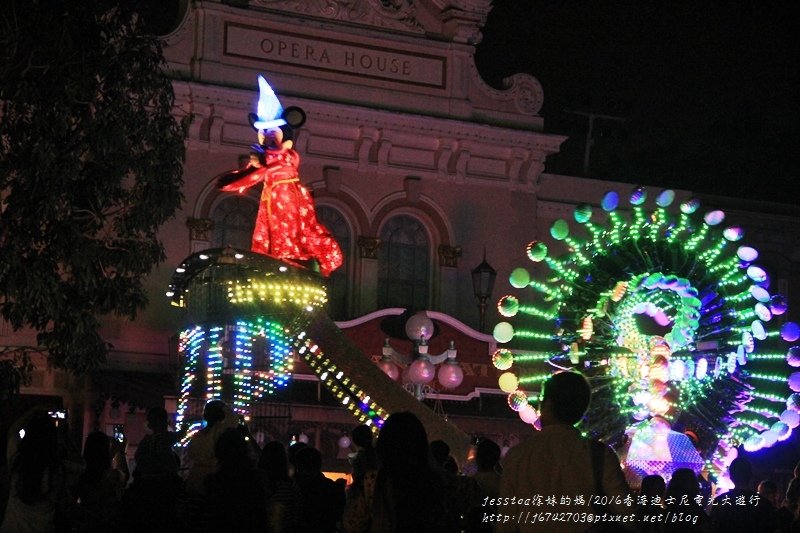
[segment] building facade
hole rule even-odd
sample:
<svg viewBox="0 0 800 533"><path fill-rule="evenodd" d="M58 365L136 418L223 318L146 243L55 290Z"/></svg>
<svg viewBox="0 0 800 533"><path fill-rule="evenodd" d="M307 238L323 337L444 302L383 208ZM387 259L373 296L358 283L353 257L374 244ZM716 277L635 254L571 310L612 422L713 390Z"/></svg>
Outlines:
<svg viewBox="0 0 800 533"><path fill-rule="evenodd" d="M300 181L313 192L318 218L331 230L343 249L346 262L328 279L329 314L361 342L367 365L381 352L379 320L358 319L384 309L427 309L450 337L458 336L462 362L474 376L455 392L431 397L431 407L440 408L468 433L488 435L509 445L531 430L509 410L497 418L506 398L497 388L497 372L491 365L492 337L481 331L470 271L485 258L499 273L490 304L510 289L508 273L525 261L525 245L545 235L555 219L570 218L577 203L596 204L607 189L630 190L629 185L545 173L546 158L558 152L565 137L547 132L540 111L545 93L536 78L521 73L511 77L500 91L483 82L473 58L492 0L242 0L190 2L181 9L174 30L163 37L165 58L174 81L176 115L188 123L183 209L161 229L168 259L148 280L150 307L134 322L106 319L103 332L113 347L108 367L89 381L38 368L24 394L49 396L82 413L84 431L124 422L132 445L144 434L144 408L168 396L181 363L175 347L182 316L164 295L176 264L194 252L228 245L247 249L258 205L258 191L237 195L216 190L215 175L241 165L257 138L246 117L258 101L257 75L265 76L286 108L296 106L304 111L307 120L296 132L295 148L301 156ZM751 205L724 198L704 198L704 204L718 205L749 229L780 289L796 302L799 254L798 210L790 206ZM324 400L316 381L300 367L291 393L270 417L282 423L262 428L265 434L306 432L322 450L341 455L331 444L352 425L347 412ZM0 343L30 342L33 337L1 330ZM491 304L486 315L487 332L499 317ZM689 198L691 191L678 191L678 198Z"/></svg>

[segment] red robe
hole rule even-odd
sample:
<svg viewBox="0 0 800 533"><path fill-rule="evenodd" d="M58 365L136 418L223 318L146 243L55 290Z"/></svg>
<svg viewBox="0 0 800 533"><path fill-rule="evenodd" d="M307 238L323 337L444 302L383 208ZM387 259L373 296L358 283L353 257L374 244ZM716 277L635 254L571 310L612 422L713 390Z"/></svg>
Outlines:
<svg viewBox="0 0 800 533"><path fill-rule="evenodd" d="M326 277L343 263L343 257L340 247L327 229L317 221L311 193L300 183L298 175L299 155L293 149L265 150L266 165L254 171L246 169L243 177L221 187L223 191L240 192L259 183L264 184L252 239L252 251L284 260L308 260L314 258L318 261L321 274Z"/></svg>

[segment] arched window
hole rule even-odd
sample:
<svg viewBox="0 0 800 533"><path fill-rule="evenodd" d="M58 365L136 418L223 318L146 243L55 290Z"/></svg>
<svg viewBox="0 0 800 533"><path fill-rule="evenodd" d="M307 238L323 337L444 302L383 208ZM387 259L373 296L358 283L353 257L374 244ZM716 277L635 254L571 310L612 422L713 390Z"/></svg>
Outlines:
<svg viewBox="0 0 800 533"><path fill-rule="evenodd" d="M338 210L332 207L317 205L316 212L318 221L328 229L338 243L344 255L344 260L342 266L332 272L327 280L328 298L327 310L330 317L335 320L343 320L348 318L348 296L349 292L348 275L348 258L351 247L351 232L346 220Z"/></svg>
<svg viewBox="0 0 800 533"><path fill-rule="evenodd" d="M389 219L382 228L380 236L382 243L378 253L378 308L395 307L426 309L428 305L430 244L427 231L420 221L408 215L398 215Z"/></svg>
<svg viewBox="0 0 800 533"><path fill-rule="evenodd" d="M213 248L228 246L248 250L251 246L252 235L255 223L258 207L257 202L246 196L235 195L224 198L214 209L211 217L214 223L213 239L211 244Z"/></svg>

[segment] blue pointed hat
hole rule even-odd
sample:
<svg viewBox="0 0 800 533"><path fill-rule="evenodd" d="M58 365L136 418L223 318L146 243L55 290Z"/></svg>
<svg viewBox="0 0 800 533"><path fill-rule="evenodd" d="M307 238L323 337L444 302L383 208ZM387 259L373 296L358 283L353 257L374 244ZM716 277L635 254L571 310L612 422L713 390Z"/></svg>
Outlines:
<svg viewBox="0 0 800 533"><path fill-rule="evenodd" d="M277 97L264 77L259 74L258 79L260 93L257 107L256 120L252 122L253 127L260 130L264 130L285 125L286 121L282 117L283 113L283 109Z"/></svg>

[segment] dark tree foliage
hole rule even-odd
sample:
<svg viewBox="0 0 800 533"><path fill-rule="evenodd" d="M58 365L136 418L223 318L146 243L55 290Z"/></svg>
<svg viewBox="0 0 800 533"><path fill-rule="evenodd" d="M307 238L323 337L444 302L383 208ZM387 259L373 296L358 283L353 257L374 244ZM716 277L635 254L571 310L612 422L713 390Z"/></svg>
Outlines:
<svg viewBox="0 0 800 533"><path fill-rule="evenodd" d="M0 12L0 290L0 312L15 330L32 327L37 333L38 349L47 354L49 364L81 375L104 361L109 345L100 337L98 316L108 314L132 318L147 304L143 280L166 255L157 235L158 228L173 215L182 202L183 129L172 115L174 95L157 38L145 32L134 2L15 0L3 0ZM31 347L5 348L0 357L19 360Z"/></svg>

